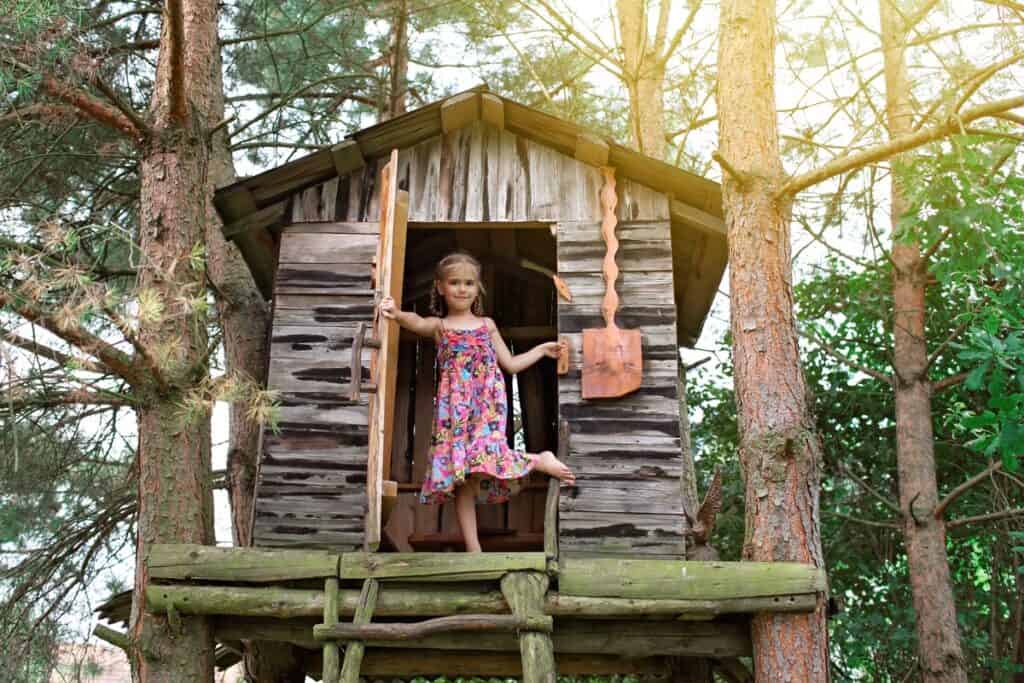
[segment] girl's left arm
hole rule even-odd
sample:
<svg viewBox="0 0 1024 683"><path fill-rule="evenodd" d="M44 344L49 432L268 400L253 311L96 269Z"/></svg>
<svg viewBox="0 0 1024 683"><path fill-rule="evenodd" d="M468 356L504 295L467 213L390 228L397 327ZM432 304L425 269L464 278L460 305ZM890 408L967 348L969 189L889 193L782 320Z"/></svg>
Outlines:
<svg viewBox="0 0 1024 683"><path fill-rule="evenodd" d="M499 333L495 324L491 318L486 318L485 321L495 349L499 366L506 372L510 374L516 374L530 367L543 357L557 358L560 353L560 344L555 341L542 343L523 353L513 356Z"/></svg>

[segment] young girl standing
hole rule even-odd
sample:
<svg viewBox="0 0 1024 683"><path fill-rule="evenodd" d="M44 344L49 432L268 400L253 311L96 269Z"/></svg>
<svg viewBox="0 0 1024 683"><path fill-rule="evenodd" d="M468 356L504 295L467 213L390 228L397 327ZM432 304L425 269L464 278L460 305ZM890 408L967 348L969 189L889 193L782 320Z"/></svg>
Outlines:
<svg viewBox="0 0 1024 683"><path fill-rule="evenodd" d="M431 466L421 491L421 502L428 504L455 498L457 518L468 552L480 552L475 505L477 498L486 503L501 503L517 491L522 479L534 468L570 484L576 480L571 470L548 450L537 454L512 450L506 442L507 399L503 371L514 375L545 357L557 358L561 350L558 342L546 342L513 357L491 319L483 317L480 262L468 254L456 253L443 258L436 267L431 300L432 317L424 318L413 312L401 311L390 296L380 302L380 314L421 336L433 338L437 346L438 381L430 455Z"/></svg>

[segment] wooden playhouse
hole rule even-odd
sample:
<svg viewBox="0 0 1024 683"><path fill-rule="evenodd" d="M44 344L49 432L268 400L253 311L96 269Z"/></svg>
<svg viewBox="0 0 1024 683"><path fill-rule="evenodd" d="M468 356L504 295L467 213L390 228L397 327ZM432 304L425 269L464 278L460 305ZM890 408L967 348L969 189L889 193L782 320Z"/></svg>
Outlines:
<svg viewBox="0 0 1024 683"><path fill-rule="evenodd" d="M477 88L355 133L339 144L217 191L225 235L240 248L258 285L274 306L267 386L278 395L277 419L264 430L252 530L255 548L223 549L157 545L149 555L149 609L215 615L218 641L275 640L299 644L308 654L307 670L328 680L363 676L514 675L553 681L554 672L704 675L711 664L736 672L736 658L750 653L747 620L753 611L811 609L826 583L822 572L804 565L686 561L694 477L680 447L680 347L696 341L725 268L727 254L719 185L627 149L570 123ZM482 260L487 308L514 352L560 337L571 347L567 368L545 361L509 381L509 443L557 451L577 473L577 485L565 490L539 477L511 502L478 510L483 555L459 554L461 542L452 508L417 504L417 496L428 462L434 383L434 343L410 337L375 317L375 297L390 292L406 308L426 313L435 262L458 248ZM609 272L619 299L614 321L625 330L640 330L642 361L639 388L618 398L583 399L583 329L604 328L605 272ZM607 250L601 225L614 229L618 250Z"/></svg>

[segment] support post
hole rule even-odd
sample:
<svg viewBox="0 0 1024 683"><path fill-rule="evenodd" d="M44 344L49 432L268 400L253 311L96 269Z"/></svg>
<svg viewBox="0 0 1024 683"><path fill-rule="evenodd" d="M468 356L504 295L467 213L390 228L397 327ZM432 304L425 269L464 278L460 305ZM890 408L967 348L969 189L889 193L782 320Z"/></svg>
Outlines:
<svg viewBox="0 0 1024 683"><path fill-rule="evenodd" d="M510 572L501 579L501 589L514 615L524 619L541 616L544 612L545 597L549 583L549 576L540 572ZM523 674L522 679L523 683L556 683L556 672L553 643L550 634L541 632L520 631L519 640Z"/></svg>
<svg viewBox="0 0 1024 683"><path fill-rule="evenodd" d="M323 683L338 683L340 670L340 655L337 641L329 641L324 643L323 652L323 673L322 677ZM334 577L325 579L324 625L329 627L338 624L339 603L338 598L339 578Z"/></svg>
<svg viewBox="0 0 1024 683"><path fill-rule="evenodd" d="M359 601L353 619L353 624L358 626L369 623L376 605L379 588L379 580L368 577L364 582ZM365 650L365 643L361 641L351 641L346 644L344 663L342 667L341 678L341 683L358 683L360 670Z"/></svg>

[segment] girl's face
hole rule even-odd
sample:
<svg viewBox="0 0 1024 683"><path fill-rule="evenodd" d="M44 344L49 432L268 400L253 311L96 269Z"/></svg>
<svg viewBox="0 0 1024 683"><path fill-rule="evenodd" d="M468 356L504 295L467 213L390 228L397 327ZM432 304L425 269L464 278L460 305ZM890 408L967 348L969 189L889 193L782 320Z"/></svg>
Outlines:
<svg viewBox="0 0 1024 683"><path fill-rule="evenodd" d="M448 308L449 313L463 313L470 310L479 293L478 271L471 265L467 263L457 263L448 269L443 278L435 283L438 291L445 301Z"/></svg>

